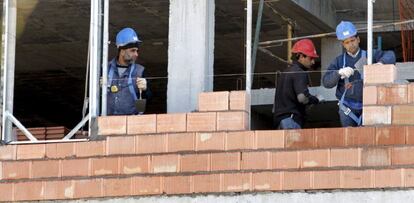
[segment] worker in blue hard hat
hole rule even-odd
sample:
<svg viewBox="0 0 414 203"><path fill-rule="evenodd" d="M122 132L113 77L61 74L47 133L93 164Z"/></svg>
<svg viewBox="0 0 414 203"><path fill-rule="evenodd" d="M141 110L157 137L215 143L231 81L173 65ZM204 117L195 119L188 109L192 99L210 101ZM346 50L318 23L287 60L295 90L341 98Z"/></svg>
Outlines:
<svg viewBox="0 0 414 203"><path fill-rule="evenodd" d="M338 40L340 40L345 50L345 52L334 59L329 66L327 71L323 77L323 86L327 88L332 88L336 86L336 96L339 101L339 115L341 123L343 127L352 126L360 126L362 122L362 110L363 76L363 66L367 64L367 52L359 47L360 41L356 27L351 22L343 21L336 26L336 35ZM374 50L373 63L382 64L395 64L396 60L395 55L393 51L388 51Z"/></svg>
<svg viewBox="0 0 414 203"><path fill-rule="evenodd" d="M139 55L139 49L142 41L139 38L137 33L131 28L124 28L116 35L116 46L118 50L117 57L110 61L108 69L108 80L107 109L107 115L129 115L142 114L143 112L137 111L135 103L139 98L143 98L147 99L151 97L151 92L148 87L147 81L145 78L145 68L141 65L135 63Z"/></svg>

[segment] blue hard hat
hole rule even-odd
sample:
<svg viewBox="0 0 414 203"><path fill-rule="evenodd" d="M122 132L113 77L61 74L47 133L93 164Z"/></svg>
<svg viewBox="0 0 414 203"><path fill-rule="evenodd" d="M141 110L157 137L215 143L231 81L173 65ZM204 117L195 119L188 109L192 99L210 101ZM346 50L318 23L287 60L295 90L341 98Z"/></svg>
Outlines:
<svg viewBox="0 0 414 203"><path fill-rule="evenodd" d="M355 26L350 22L346 21L341 21L341 23L337 25L336 30L336 35L338 39L342 41L346 39L354 36L357 35L357 30Z"/></svg>
<svg viewBox="0 0 414 203"><path fill-rule="evenodd" d="M124 28L117 34L116 39L116 45L117 47L121 47L131 43L137 43L142 42L139 38L136 32L131 28Z"/></svg>

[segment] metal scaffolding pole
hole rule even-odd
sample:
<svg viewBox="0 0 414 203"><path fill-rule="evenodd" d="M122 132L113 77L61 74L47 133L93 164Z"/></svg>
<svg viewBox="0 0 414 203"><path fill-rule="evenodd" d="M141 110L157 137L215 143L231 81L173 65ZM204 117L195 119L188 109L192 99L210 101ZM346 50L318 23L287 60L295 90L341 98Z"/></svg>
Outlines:
<svg viewBox="0 0 414 203"><path fill-rule="evenodd" d="M102 52L102 83L101 96L102 94L101 103L102 106L101 111L101 115L106 116L107 114L107 91L108 67L108 48L109 36L108 38L109 33L108 29L109 19L109 0L104 0L103 13L103 31Z"/></svg>
<svg viewBox="0 0 414 203"><path fill-rule="evenodd" d="M256 72L255 71L256 59L257 55L258 45L260 37L261 26L263 11L264 4L264 0L260 0L259 6L258 8L258 12L257 16L255 33L254 40L253 48L252 53L253 51L252 58L252 73ZM253 79L251 82L253 83Z"/></svg>
<svg viewBox="0 0 414 203"><path fill-rule="evenodd" d="M367 26L368 24L367 41L367 58L368 56L367 63L368 65L372 64L373 50L373 3L375 3L375 0L368 0L367 5L368 3L368 19Z"/></svg>

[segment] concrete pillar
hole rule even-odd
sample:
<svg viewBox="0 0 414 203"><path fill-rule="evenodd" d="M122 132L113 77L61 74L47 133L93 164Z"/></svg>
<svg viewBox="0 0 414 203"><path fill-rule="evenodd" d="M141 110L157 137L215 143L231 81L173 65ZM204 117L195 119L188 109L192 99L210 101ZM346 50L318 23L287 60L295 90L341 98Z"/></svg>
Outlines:
<svg viewBox="0 0 414 203"><path fill-rule="evenodd" d="M334 37L329 37L325 38L322 38L321 41L321 64L322 78L325 73L325 72L330 64L337 56L341 54L343 49L342 46L341 42Z"/></svg>
<svg viewBox="0 0 414 203"><path fill-rule="evenodd" d="M200 92L213 90L214 28L214 1L210 0L170 0L169 33L168 64L168 78L167 101L167 109L168 113L177 112L189 112L197 109L198 95Z"/></svg>

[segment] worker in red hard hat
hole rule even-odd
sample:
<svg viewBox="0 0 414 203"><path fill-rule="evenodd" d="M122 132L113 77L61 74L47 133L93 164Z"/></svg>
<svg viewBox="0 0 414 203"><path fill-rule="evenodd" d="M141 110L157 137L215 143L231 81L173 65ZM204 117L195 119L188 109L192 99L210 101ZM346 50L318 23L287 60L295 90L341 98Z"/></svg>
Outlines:
<svg viewBox="0 0 414 203"><path fill-rule="evenodd" d="M280 129L299 129L303 127L305 121L306 111L306 106L312 104L317 104L323 98L320 96L314 96L309 93L309 76L306 71L311 68L315 62L314 60L319 57L317 54L315 47L312 41L308 39L304 39L295 43L292 49L292 64L279 75L278 74L274 105L274 127Z"/></svg>

